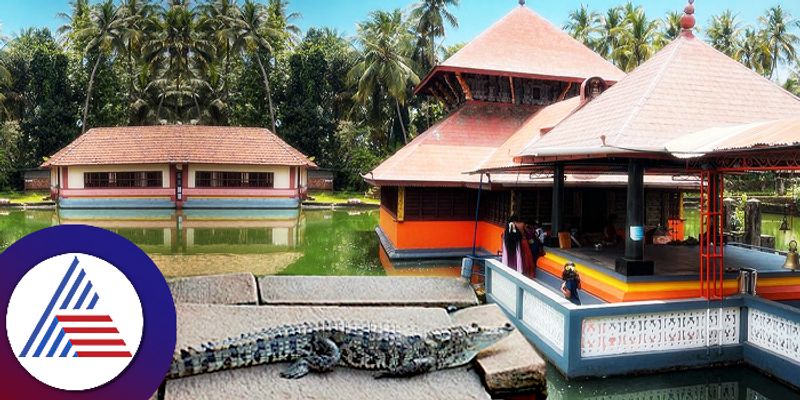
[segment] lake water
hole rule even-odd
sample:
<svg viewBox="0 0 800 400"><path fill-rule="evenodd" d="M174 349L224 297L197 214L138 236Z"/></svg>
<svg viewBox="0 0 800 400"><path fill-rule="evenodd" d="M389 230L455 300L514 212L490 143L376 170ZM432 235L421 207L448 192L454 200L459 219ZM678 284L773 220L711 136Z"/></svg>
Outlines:
<svg viewBox="0 0 800 400"><path fill-rule="evenodd" d="M167 278L173 277L248 271L258 275L421 275L456 276L461 269L456 261L392 264L380 253L378 240L374 230L378 222L378 210L239 211L235 210L212 211L208 210L178 213L168 210L158 211L69 211L0 209L0 251L28 233L58 224L89 224L109 229L131 240L151 256ZM572 381L567 381L551 366L548 371L548 390L550 399L601 399L605 400L656 399L709 399L713 400L800 399L800 394L748 368L739 367L659 374L646 376ZM794 225L794 232L800 232L800 226Z"/></svg>
<svg viewBox="0 0 800 400"><path fill-rule="evenodd" d="M113 231L130 240L149 254L167 277L172 277L241 272L251 272L257 275L381 275L386 273L378 255L378 241L374 231L378 217L377 210L247 210L201 210L179 213L169 210L135 211L125 210L26 210L12 210L0 211L0 250L28 233L50 226L61 224L85 224L97 226Z"/></svg>

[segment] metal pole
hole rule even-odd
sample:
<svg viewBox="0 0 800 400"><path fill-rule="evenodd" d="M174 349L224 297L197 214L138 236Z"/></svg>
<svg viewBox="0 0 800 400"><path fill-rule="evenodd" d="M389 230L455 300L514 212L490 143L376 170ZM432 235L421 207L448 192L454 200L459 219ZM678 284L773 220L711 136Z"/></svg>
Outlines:
<svg viewBox="0 0 800 400"><path fill-rule="evenodd" d="M481 196L483 181L483 173L481 173L480 178L477 196L476 206L475 210L474 229L473 235L472 256L474 257L476 256L476 252L477 236L479 217L480 204Z"/></svg>

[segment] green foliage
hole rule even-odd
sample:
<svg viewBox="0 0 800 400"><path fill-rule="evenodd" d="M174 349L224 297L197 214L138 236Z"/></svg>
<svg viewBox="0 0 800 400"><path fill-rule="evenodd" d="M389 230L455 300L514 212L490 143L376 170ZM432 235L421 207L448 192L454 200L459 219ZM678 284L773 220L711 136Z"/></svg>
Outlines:
<svg viewBox="0 0 800 400"><path fill-rule="evenodd" d="M36 167L75 137L78 132L77 124L77 112L78 108L73 84L68 73L70 69L70 59L57 43L47 29L26 31L10 44L8 51L9 70L13 78L11 88L13 92L11 108L14 121L18 121L21 138L18 145L19 156L16 167L19 169Z"/></svg>
<svg viewBox="0 0 800 400"><path fill-rule="evenodd" d="M7 122L0 125L0 189L8 189L14 186L19 177L16 165L19 161L19 144L21 136L18 124L14 122Z"/></svg>
<svg viewBox="0 0 800 400"><path fill-rule="evenodd" d="M345 79L347 72L352 66L354 57L346 40L333 31L310 29L304 39L283 64L287 66L285 85L277 98L281 124L281 135L291 144L304 153L315 156L317 163L322 166L333 166L339 161L339 145L336 133L340 121L344 119L348 110L344 107L342 100L346 100L347 83Z"/></svg>
<svg viewBox="0 0 800 400"><path fill-rule="evenodd" d="M444 49L437 45L445 36L445 28L459 26L451 11L459 0L424 0L415 4L407 15L399 11L375 12L360 27L356 45L329 29L310 29L304 36L294 22L300 17L286 0L195 0L71 0L61 19L58 41L46 30L29 29L0 50L0 122L12 122L1 126L4 147L0 152L0 186L15 186L21 169L37 166L84 130L96 126L139 125L173 123L267 126L323 166L342 170L339 184L354 188L365 187L361 174L375 167L383 157L443 116L443 106L434 100L413 97L412 88L438 61L438 52L445 58L461 46Z"/></svg>

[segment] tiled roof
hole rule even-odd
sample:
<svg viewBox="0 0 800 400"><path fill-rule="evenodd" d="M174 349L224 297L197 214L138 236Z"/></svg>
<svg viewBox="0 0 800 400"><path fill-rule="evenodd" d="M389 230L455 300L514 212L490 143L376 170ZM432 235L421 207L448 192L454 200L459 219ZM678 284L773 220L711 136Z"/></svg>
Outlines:
<svg viewBox="0 0 800 400"><path fill-rule="evenodd" d="M487 170L497 168L513 167L515 165L513 158L529 143L533 140L542 137L545 133L543 130L551 129L576 109L580 104L580 97L578 96L548 106L540 110L532 117L504 143L491 154L491 156L480 165L479 170Z"/></svg>
<svg viewBox="0 0 800 400"><path fill-rule="evenodd" d="M140 126L97 128L91 129L51 157L43 166L70 165L139 164L165 163L200 163L304 166L316 167L312 161L265 128L226 127L187 125L159 125L157 126Z"/></svg>
<svg viewBox="0 0 800 400"><path fill-rule="evenodd" d="M467 102L447 117L424 132L365 176L369 181L379 184L390 182L410 182L434 184L458 184L470 182L478 182L479 176L465 173L475 169L513 134L537 111L538 107L499 103Z"/></svg>
<svg viewBox="0 0 800 400"><path fill-rule="evenodd" d="M742 150L773 149L777 148L796 147L800 145L800 117L758 122L749 124L709 128L683 136L666 143L665 148L670 152L678 156L687 158L692 155L700 156L708 154Z"/></svg>
<svg viewBox="0 0 800 400"><path fill-rule="evenodd" d="M516 8L430 72L429 77L441 70L458 71L537 78L567 80L580 82L589 77L598 76L608 81L618 81L624 77L625 73L596 53L530 9L524 6Z"/></svg>
<svg viewBox="0 0 800 400"><path fill-rule="evenodd" d="M800 113L800 100L777 85L716 50L696 37L689 31L684 31L681 36L609 89L556 126L550 133L528 145L516 161L532 162L570 156L601 157L614 154L665 150L665 143L675 138L705 128L796 116ZM605 136L605 146L601 137Z"/></svg>

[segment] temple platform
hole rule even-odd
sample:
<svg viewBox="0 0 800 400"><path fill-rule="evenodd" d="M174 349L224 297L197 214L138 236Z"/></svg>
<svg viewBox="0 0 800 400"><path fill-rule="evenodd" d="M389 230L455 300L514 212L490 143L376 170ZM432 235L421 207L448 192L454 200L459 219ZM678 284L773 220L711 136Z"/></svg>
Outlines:
<svg viewBox="0 0 800 400"><path fill-rule="evenodd" d="M644 251L645 259L653 261L655 266L653 276L625 276L615 271L615 260L623 256L625 250L621 247L611 247L597 250L592 247L565 249L547 248L545 256L539 259L537 267L537 280L542 273L559 278L564 264L570 261L575 263L581 278L582 290L606 302L681 299L700 297L699 260L699 246L647 245ZM773 300L800 300L800 272L782 269L786 256L747 249L727 244L724 249L724 263L726 270L724 282L724 291L727 296L738 291L738 269L743 268L754 268L759 272L756 291L759 296Z"/></svg>

